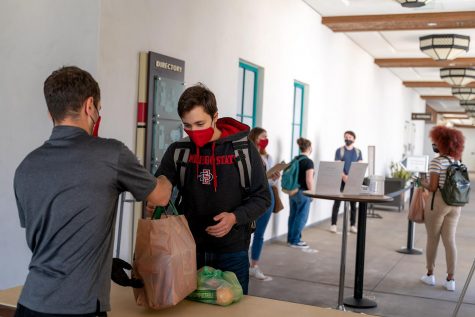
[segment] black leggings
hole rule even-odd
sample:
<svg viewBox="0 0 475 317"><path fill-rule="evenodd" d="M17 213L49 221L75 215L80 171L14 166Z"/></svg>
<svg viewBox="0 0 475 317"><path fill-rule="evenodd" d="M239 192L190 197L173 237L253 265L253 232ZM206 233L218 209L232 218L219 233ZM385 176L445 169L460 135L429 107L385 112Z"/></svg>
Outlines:
<svg viewBox="0 0 475 317"><path fill-rule="evenodd" d="M334 201L334 203L332 211L331 224L336 226L337 222L338 214L341 202L342 201ZM350 225L353 226L356 224L356 202L350 202L350 211L351 209L350 216ZM341 184L340 191L344 191L345 184L342 180Z"/></svg>
<svg viewBox="0 0 475 317"><path fill-rule="evenodd" d="M334 201L334 206L333 204L331 223L332 225L336 225L337 223L338 214L341 201ZM351 208L350 217L350 225L353 226L355 225L356 221L356 202L350 202L350 210Z"/></svg>

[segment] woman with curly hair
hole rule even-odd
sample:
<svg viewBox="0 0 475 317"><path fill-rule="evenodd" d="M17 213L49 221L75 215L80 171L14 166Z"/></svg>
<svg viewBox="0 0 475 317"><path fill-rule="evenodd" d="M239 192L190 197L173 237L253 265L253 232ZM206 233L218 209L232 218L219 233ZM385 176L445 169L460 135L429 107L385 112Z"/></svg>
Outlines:
<svg viewBox="0 0 475 317"><path fill-rule="evenodd" d="M426 260L427 274L421 277L421 281L429 285L435 285L435 278L433 273L439 241L441 237L446 253L447 277L443 285L449 291L455 291L455 282L454 277L457 254L455 239L456 230L461 210L461 206L451 206L446 204L443 199L439 189L444 187L447 167L453 162L460 161L464 147L464 135L458 130L442 126L436 126L430 132L430 137L433 143L433 151L440 154L430 162L429 171L430 180L423 180L421 184L424 188L428 189L431 193L426 201L424 214L427 233Z"/></svg>

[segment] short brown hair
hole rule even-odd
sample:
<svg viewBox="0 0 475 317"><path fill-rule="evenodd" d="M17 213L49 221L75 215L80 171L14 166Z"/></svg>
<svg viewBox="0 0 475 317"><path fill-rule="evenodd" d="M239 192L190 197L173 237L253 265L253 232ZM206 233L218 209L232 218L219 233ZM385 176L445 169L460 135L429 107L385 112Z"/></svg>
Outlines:
<svg viewBox="0 0 475 317"><path fill-rule="evenodd" d="M439 150L441 155L448 155L456 159L456 160L460 160L464 149L464 144L465 138L460 130L439 125L434 127L430 132L430 137L437 146Z"/></svg>
<svg viewBox="0 0 475 317"><path fill-rule="evenodd" d="M181 119L184 115L184 114L190 111L197 106L202 106L205 112L212 117L216 114L218 110L215 96L211 90L201 83L195 85L186 89L179 98L177 111Z"/></svg>
<svg viewBox="0 0 475 317"><path fill-rule="evenodd" d="M297 143L301 152L304 152L308 150L311 146L311 141L307 139L300 137L302 138L297 139Z"/></svg>
<svg viewBox="0 0 475 317"><path fill-rule="evenodd" d="M351 135L351 137L352 135L355 140L356 138L356 136L354 132L350 130L344 132L344 136L347 134Z"/></svg>
<svg viewBox="0 0 475 317"><path fill-rule="evenodd" d="M96 107L100 99L100 89L98 84L94 78L86 71L74 66L63 67L53 72L44 82L44 94L49 112L54 121L62 121L68 116L77 117L83 104L88 97L93 97Z"/></svg>

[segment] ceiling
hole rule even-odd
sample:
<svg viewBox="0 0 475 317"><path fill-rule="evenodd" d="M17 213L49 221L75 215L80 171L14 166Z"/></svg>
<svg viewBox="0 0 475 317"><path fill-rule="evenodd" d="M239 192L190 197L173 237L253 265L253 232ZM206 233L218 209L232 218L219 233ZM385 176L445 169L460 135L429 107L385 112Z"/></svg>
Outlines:
<svg viewBox="0 0 475 317"><path fill-rule="evenodd" d="M475 42L475 0L432 0L426 6L418 8L404 8L395 0L302 0L322 16L322 22L335 32L343 32L358 45L375 59L375 63L390 70L401 79L401 84L416 91L436 112L464 112L463 108L459 106L458 100L442 98L444 96L451 96L451 88L443 84L439 74L439 68L446 66L475 66L475 48L455 60L443 63L434 61L419 50L419 37L430 34L453 33L467 35ZM472 120L458 120L460 124L470 124Z"/></svg>

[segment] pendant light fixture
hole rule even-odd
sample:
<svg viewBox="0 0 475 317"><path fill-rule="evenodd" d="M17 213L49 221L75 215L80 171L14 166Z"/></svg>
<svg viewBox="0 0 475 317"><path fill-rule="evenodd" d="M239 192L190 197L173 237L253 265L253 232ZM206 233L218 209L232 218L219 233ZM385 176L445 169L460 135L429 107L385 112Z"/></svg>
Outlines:
<svg viewBox="0 0 475 317"><path fill-rule="evenodd" d="M460 106L465 107L475 107L475 100L461 100L460 102Z"/></svg>
<svg viewBox="0 0 475 317"><path fill-rule="evenodd" d="M434 34L432 35L423 36L419 38L421 51L429 56L435 60L450 60L454 59L461 54L465 52L468 52L470 43L470 38L469 36L454 34Z"/></svg>
<svg viewBox="0 0 475 317"><path fill-rule="evenodd" d="M396 0L397 2L401 4L401 6L408 8L412 8L425 6L427 3L431 1L432 0Z"/></svg>
<svg viewBox="0 0 475 317"><path fill-rule="evenodd" d="M452 87L452 95L454 96L460 100L470 100L475 99L475 88L463 87Z"/></svg>
<svg viewBox="0 0 475 317"><path fill-rule="evenodd" d="M445 81L452 86L465 86L471 82L475 80L475 68L440 68L440 77Z"/></svg>

